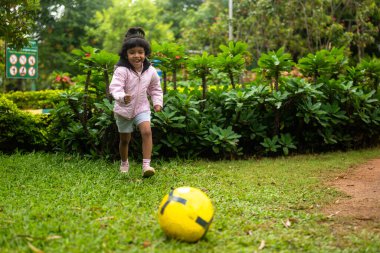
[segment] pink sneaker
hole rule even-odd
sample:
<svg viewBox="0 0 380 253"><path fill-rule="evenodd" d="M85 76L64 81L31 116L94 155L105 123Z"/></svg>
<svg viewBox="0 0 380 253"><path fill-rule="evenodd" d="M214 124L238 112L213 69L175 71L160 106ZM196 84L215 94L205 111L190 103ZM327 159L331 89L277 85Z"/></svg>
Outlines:
<svg viewBox="0 0 380 253"><path fill-rule="evenodd" d="M129 171L129 165L121 165L120 168L120 172L123 173L128 173Z"/></svg>
<svg viewBox="0 0 380 253"><path fill-rule="evenodd" d="M155 169L153 167L147 166L148 167L143 167L142 175L145 179L146 178L153 176L155 173Z"/></svg>

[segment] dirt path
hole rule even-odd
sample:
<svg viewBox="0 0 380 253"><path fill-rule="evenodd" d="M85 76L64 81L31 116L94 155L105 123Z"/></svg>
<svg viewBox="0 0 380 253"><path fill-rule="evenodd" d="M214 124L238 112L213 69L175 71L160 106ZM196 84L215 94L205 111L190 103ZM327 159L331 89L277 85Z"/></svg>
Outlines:
<svg viewBox="0 0 380 253"><path fill-rule="evenodd" d="M348 196L339 199L333 204L323 208L323 212L328 216L335 219L342 219L346 222L350 222L353 224L360 226L373 226L374 230L380 233L379 223L380 225L380 159L374 159L364 164L354 168L352 168L346 173L336 178L328 184L347 194Z"/></svg>

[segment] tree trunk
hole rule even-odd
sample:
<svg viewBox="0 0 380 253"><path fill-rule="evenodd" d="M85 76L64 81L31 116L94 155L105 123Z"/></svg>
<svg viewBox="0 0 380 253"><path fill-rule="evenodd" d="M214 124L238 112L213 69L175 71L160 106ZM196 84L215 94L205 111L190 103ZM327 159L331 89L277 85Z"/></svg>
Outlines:
<svg viewBox="0 0 380 253"><path fill-rule="evenodd" d="M173 83L173 89L176 90L177 88L177 83L176 85L177 81L177 71L175 68L173 71L173 81L172 79Z"/></svg>
<svg viewBox="0 0 380 253"><path fill-rule="evenodd" d="M163 89L163 93L166 94L167 92L167 76L166 71L162 71L163 79L163 85L164 83Z"/></svg>
<svg viewBox="0 0 380 253"><path fill-rule="evenodd" d="M203 99L206 99L207 85L206 80L207 82L205 74L203 77L202 75L202 87L203 91L202 96Z"/></svg>
<svg viewBox="0 0 380 253"><path fill-rule="evenodd" d="M87 127L88 115L88 93L90 81L91 75L91 70L90 68L87 72L87 76L86 78L84 94L83 103L83 108L82 123L84 130L87 135L88 131Z"/></svg>
<svg viewBox="0 0 380 253"><path fill-rule="evenodd" d="M228 74L231 84L233 88L234 90L235 88L235 84L233 75L232 71L229 71Z"/></svg>
<svg viewBox="0 0 380 253"><path fill-rule="evenodd" d="M104 69L103 74L104 74L104 78L106 86L106 96L110 103L111 101L112 103L112 97L109 90L109 77L107 69Z"/></svg>
<svg viewBox="0 0 380 253"><path fill-rule="evenodd" d="M275 90L278 91L279 89L279 73L276 73L275 78Z"/></svg>

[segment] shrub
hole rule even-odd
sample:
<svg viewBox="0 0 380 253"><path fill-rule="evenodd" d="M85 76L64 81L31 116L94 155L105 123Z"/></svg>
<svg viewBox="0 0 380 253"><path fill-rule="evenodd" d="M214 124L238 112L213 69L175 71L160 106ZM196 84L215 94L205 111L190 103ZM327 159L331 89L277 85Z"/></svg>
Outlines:
<svg viewBox="0 0 380 253"><path fill-rule="evenodd" d="M231 89L228 85L207 86L207 80L216 58L205 53L200 56L190 57L188 66L202 82L196 80L179 82L176 90L169 90L164 96L165 105L163 111L152 114L154 155L164 157L200 157L229 159L241 156L267 156L288 155L294 153L320 152L372 146L380 143L380 109L379 94L376 94L378 65L378 61L364 62L354 67L347 66L347 60L342 49L324 50L309 55L295 64L284 49L266 54L259 60L258 79L249 84L239 85ZM75 76L75 84L62 94L49 119L41 129L47 129L49 142L56 150L88 156L117 159L118 135L112 112L113 102L108 92L109 76L113 60L106 53L85 47L82 51L77 51L77 65L83 69L83 75ZM9 120L3 120L3 141L14 138L12 125L30 124L31 128L23 129L26 134L33 130L38 121L16 123ZM137 138L132 138L130 153L132 157L141 158L141 139L137 130ZM289 71L294 64L298 66L306 78L282 75L284 71ZM46 136L43 131L32 135L37 138L33 143L37 144L42 143L40 136ZM20 112L16 112L14 121L22 121ZM3 118L10 114L2 113ZM7 105L12 107L8 100ZM18 109L13 105L13 110Z"/></svg>
<svg viewBox="0 0 380 253"><path fill-rule="evenodd" d="M117 132L112 110L113 105L109 93L109 74L112 70L114 65L118 59L117 55L89 47L82 47L82 49L73 50L76 59L75 63L84 73L75 77L75 85L71 87L61 94L61 101L51 113L52 121L49 127L49 138L54 144L56 150L68 153L75 153L86 156L106 158L114 158L118 155L117 148Z"/></svg>
<svg viewBox="0 0 380 253"><path fill-rule="evenodd" d="M4 97L10 100L12 100L19 109L50 109L55 107L55 105L59 103L62 99L60 95L62 92L62 90L43 90L45 91L40 91L24 92L20 91L12 92L4 94Z"/></svg>
<svg viewBox="0 0 380 253"><path fill-rule="evenodd" d="M22 151L45 150L48 146L48 141L46 137L47 115L34 115L20 111L13 102L1 95L0 100L0 152L9 153L15 151L16 149Z"/></svg>

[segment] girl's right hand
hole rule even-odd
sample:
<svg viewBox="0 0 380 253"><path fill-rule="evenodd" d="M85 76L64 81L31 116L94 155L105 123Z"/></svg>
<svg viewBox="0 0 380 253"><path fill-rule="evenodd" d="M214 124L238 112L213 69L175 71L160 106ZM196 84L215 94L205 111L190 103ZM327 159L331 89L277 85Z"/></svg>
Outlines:
<svg viewBox="0 0 380 253"><path fill-rule="evenodd" d="M128 95L128 94L124 96L124 103L126 104L130 103L131 99L131 95Z"/></svg>

